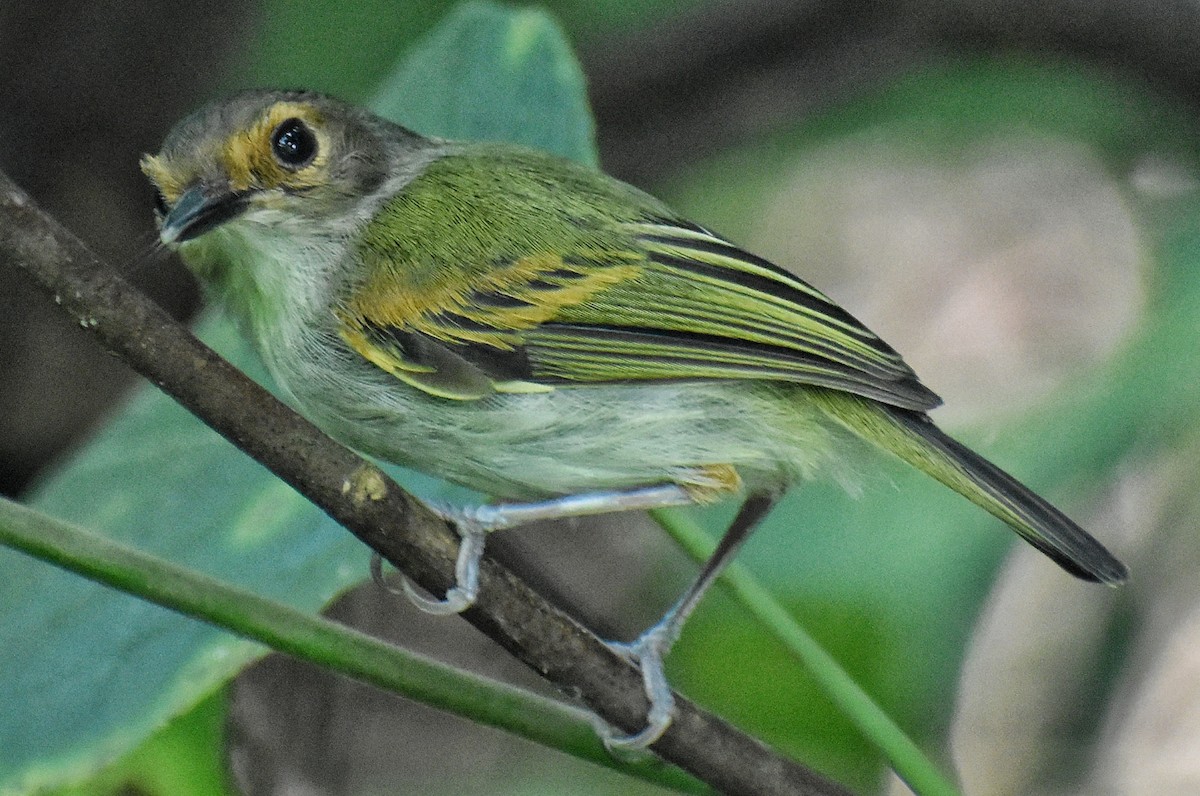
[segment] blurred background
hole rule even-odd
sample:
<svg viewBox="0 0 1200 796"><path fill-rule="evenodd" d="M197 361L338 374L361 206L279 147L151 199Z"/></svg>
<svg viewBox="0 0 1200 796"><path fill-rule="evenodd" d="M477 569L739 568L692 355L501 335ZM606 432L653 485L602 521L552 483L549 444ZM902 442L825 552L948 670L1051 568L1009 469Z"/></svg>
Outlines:
<svg viewBox="0 0 1200 796"><path fill-rule="evenodd" d="M894 469L863 480L864 499L850 502L819 484L788 499L815 531L802 537L765 531L742 558L780 592L807 625L972 794L1200 793L1200 587L1196 586L1197 461L1200 216L1196 136L1200 97L1200 8L1189 2L1043 1L562 0L545 3L576 46L589 87L602 166L819 286L892 343L946 403L935 418L1062 505L1131 564L1136 579L1120 592L1079 585L964 510L985 531L925 531L922 516L959 517L956 501ZM150 260L152 194L136 168L139 153L155 150L172 123L203 100L249 86L307 87L365 100L402 52L438 24L449 3L406 2L68 0L0 6L0 166L50 212L179 318L192 318L201 301L196 286L175 260ZM228 733L234 779L243 793L639 793L646 787L275 657L256 666L234 686ZM16 274L0 266L0 494L17 495L114 413L136 380ZM691 625L672 665L686 694L866 793L891 788L880 761L719 595ZM502 554L604 634L631 634L656 615L695 570L646 521L601 519L570 530L533 528L500 545ZM537 688L536 682L462 623L427 619L367 589L332 608L336 616Z"/></svg>

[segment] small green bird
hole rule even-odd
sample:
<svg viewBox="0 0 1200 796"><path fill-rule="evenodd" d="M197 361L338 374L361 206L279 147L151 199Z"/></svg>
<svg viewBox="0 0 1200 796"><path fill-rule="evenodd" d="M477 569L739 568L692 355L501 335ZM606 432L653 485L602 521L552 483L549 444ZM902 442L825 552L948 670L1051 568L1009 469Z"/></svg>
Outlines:
<svg viewBox="0 0 1200 796"><path fill-rule="evenodd" d="M645 730L613 743L647 747L669 727L673 702L661 662L700 597L784 488L834 465L855 436L889 452L983 507L1076 577L1113 584L1126 579L1126 568L1070 519L1007 474L941 432L925 414L940 403L894 350L838 305L799 278L688 220L654 198L588 167L517 146L426 138L337 99L306 92L251 91L203 108L181 122L142 167L157 189L160 233L243 326L276 381L310 419L339 440L369 455L424 471L510 501L449 512L462 534L456 585L442 602L415 597L428 611L458 612L474 601L485 533L534 519L705 502L746 494L742 509L695 583L662 620L620 651L641 667L651 707Z"/></svg>

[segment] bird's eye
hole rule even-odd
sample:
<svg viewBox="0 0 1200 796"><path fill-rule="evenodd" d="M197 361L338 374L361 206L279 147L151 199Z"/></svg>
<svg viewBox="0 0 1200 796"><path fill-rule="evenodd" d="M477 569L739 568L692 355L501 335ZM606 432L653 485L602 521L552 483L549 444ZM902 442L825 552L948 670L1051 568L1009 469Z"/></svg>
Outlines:
<svg viewBox="0 0 1200 796"><path fill-rule="evenodd" d="M272 134L271 139L272 152L281 165L290 169L298 169L308 165L316 157L318 146L316 135L303 121L297 118L289 118L278 125Z"/></svg>

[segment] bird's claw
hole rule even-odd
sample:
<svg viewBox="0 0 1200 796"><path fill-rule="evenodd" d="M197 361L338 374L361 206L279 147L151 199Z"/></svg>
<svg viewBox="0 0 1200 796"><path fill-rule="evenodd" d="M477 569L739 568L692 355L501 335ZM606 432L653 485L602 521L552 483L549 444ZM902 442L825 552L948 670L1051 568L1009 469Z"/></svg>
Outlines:
<svg viewBox="0 0 1200 796"><path fill-rule="evenodd" d="M476 599L476 588L466 588L457 585L448 589L443 599L431 598L421 593L407 577L403 577L401 582L404 594L420 611L434 615L451 615L460 613L470 607Z"/></svg>
<svg viewBox="0 0 1200 796"><path fill-rule="evenodd" d="M666 628L660 624L651 628L632 643L609 643L610 648L641 669L645 693L650 704L644 728L632 734L619 734L611 725L603 724L598 731L605 746L615 757L628 757L644 752L661 738L673 721L674 697L666 677L663 660L666 652L673 640L667 637Z"/></svg>
<svg viewBox="0 0 1200 796"><path fill-rule="evenodd" d="M505 526L503 519L492 506L453 507L442 504L428 504L429 509L452 524L460 537L460 545L455 567L455 585L448 589L443 599L435 599L422 594L405 576L402 580L403 592L420 611L436 615L450 615L460 613L473 605L478 595L479 579L479 564L484 551L486 537L489 532Z"/></svg>

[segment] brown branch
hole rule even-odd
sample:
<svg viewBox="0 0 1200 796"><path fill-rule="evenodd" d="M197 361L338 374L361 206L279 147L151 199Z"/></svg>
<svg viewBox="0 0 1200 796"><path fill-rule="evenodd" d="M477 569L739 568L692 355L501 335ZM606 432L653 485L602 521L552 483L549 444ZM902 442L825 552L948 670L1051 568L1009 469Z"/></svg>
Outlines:
<svg viewBox="0 0 1200 796"><path fill-rule="evenodd" d="M451 584L458 541L453 530L371 464L322 433L220 357L102 263L81 242L34 205L29 197L0 171L0 265L10 263L25 273L116 355L229 440L286 481L422 587L439 594ZM566 693L575 694L608 722L631 732L641 728L647 708L639 673L583 627L553 607L493 559L484 558L478 602L463 617ZM846 794L842 788L679 697L675 722L654 748L659 755L726 793L762 796L769 794Z"/></svg>

